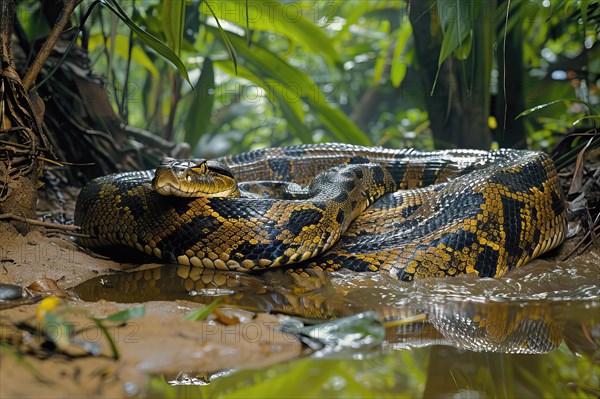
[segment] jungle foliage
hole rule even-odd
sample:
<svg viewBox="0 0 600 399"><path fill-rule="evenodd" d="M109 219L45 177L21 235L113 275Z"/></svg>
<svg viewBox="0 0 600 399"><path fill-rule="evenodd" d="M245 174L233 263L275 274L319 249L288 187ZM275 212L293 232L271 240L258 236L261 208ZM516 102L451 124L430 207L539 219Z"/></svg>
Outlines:
<svg viewBox="0 0 600 399"><path fill-rule="evenodd" d="M331 141L417 148L452 147L488 148L493 145L550 149L564 134L574 130L585 131L597 126L600 106L599 93L600 52L598 47L600 8L598 1L535 0L339 1L161 1L123 2L103 0L96 2L84 1L77 10L82 31L78 43L89 50L94 72L106 77L108 92L118 115L127 123L155 133L168 140L189 142L195 155L212 156L266 146ZM39 1L21 2L21 22L30 38L45 36L48 28L39 23Z"/></svg>
<svg viewBox="0 0 600 399"><path fill-rule="evenodd" d="M248 0L145 0L141 1L95 0L2 0L1 13L16 5L15 19L1 15L2 67L0 153L0 212L9 219L24 215L33 221L37 188L44 164L66 172L69 183L120 170L152 167L163 153L189 154L171 142L189 143L192 155L210 157L262 147L330 141L428 149L448 147L488 148L496 146L525 147L550 151L564 136L569 148L599 142L597 128L600 117L600 2L588 0L385 0L266 1ZM438 381L424 375L428 353L408 354L395 364L384 358L364 374L368 384L350 387L357 395L380 391L371 387L395 388L409 369L411 383L405 395L423 392L428 381ZM585 361L576 377L568 373L575 368L562 350L546 363L552 369L565 366L558 391L539 382L541 392L550 397L569 393L581 397L586 391L573 390L573 379L581 378L576 387L596 384L597 365ZM291 389L304 388L309 365L301 363L283 371L275 383ZM331 376L348 374L350 381L360 373L359 365L325 364L317 382L324 387ZM274 391L272 382L253 381L255 388L232 387L245 394L259 396ZM30 73L53 31L59 33L36 73ZM24 181L29 185L26 195L14 196ZM70 22L56 31L57 21L65 21ZM565 154L565 163L580 151ZM462 380L460 387L474 385ZM298 388L289 381L302 381ZM495 381L483 374L483 381Z"/></svg>

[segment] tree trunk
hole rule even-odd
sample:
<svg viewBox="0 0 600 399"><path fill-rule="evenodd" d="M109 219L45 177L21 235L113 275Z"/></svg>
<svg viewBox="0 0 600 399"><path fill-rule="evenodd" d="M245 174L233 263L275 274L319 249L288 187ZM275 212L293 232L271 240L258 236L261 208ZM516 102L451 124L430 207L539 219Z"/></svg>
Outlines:
<svg viewBox="0 0 600 399"><path fill-rule="evenodd" d="M15 17L16 0L4 0L1 5L0 26L0 45L2 49L0 93L0 213L10 213L35 219L35 210L38 180L42 172L43 160L47 159L50 151L49 144L41 126L41 121L43 117L43 104L35 92L33 104L21 81L14 64L11 41Z"/></svg>
<svg viewBox="0 0 600 399"><path fill-rule="evenodd" d="M523 45L523 35L520 27L515 27L506 33L506 52L504 48L504 29L498 36L500 40L498 44L497 63L499 69L498 94L494 112L497 120L498 127L494 133L494 137L500 147L513 148L527 148L524 119L515 119L517 115L525 109L524 84Z"/></svg>
<svg viewBox="0 0 600 399"><path fill-rule="evenodd" d="M452 56L443 63L440 69L434 92L430 95L438 70L438 61L442 40L442 34L439 21L432 21L431 1L414 0L409 2L409 18L412 25L415 48L422 85L422 93L428 113L435 146L439 148L449 148L453 147L466 148L489 149L491 145L491 135L488 127L489 105L489 72L485 75L486 67L474 71L471 79L466 78L463 65ZM487 58L491 57L491 36L487 30L487 24L491 25L491 21L482 21L475 30L473 39L474 45L469 59L465 61L465 65L486 65Z"/></svg>

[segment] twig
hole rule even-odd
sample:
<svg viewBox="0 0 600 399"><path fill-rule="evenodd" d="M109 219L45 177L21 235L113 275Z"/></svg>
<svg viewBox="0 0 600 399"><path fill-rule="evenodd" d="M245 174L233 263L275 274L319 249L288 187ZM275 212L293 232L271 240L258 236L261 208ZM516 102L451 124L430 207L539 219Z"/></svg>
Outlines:
<svg viewBox="0 0 600 399"><path fill-rule="evenodd" d="M62 235L66 234L73 237L85 238L89 238L92 237L91 235L82 233L75 233L71 231L57 230L49 230L47 231L46 232L47 236L57 236L57 234L61 234Z"/></svg>
<svg viewBox="0 0 600 399"><path fill-rule="evenodd" d="M62 225L53 223L45 222L10 213L0 214L0 220L9 219L15 220L26 223L32 225L40 226L59 230L63 230L72 231L79 230L79 226Z"/></svg>
<svg viewBox="0 0 600 399"><path fill-rule="evenodd" d="M559 260L564 261L570 257L577 252L580 254L586 252L589 247L593 244L598 247L594 239L595 235L595 230L600 227L600 225L596 226L594 224L590 229L581 239L569 253L568 253ZM580 249L583 244L586 244L581 251ZM586 240L590 237L590 241Z"/></svg>
<svg viewBox="0 0 600 399"><path fill-rule="evenodd" d="M22 81L23 86L26 91L29 91L32 87L42 67L46 61L68 22L73 11L78 3L78 0L65 0L65 4L58 18L56 23L33 62L31 66L26 73Z"/></svg>

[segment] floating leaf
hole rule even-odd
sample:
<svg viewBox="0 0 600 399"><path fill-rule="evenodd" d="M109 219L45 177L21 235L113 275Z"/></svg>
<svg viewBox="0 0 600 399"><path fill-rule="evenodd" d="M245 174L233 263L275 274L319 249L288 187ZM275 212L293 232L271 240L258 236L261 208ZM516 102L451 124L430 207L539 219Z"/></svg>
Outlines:
<svg viewBox="0 0 600 399"><path fill-rule="evenodd" d="M116 322L125 322L132 319L137 318L144 316L146 311L145 306L141 305L136 307L117 312L110 315L103 319L98 320L106 320Z"/></svg>
<svg viewBox="0 0 600 399"><path fill-rule="evenodd" d="M299 330L300 334L308 336L324 344L325 346L325 351L334 351L364 349L375 347L381 344L385 335L385 329L378 314L372 311L370 311L347 317L333 320L315 325L304 327Z"/></svg>

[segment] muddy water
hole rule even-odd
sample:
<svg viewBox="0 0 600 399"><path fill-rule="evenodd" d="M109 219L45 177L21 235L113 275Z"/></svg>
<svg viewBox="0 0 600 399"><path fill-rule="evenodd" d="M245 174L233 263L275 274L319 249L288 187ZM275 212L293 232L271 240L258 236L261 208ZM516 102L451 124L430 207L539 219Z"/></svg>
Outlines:
<svg viewBox="0 0 600 399"><path fill-rule="evenodd" d="M119 302L185 299L207 304L220 297L224 303L258 310L279 312L310 318L344 317L371 310L376 311L386 323L386 337L379 347L338 354L323 355L317 352L306 358L264 370L244 370L213 378L211 384L199 389L206 395L259 396L312 396L503 397L598 397L600 393L600 255L592 253L569 263L536 261L499 279L481 279L469 276L443 279L431 278L410 283L398 282L383 274L333 273L312 273L308 276L300 276L281 271L272 271L259 275L227 273L170 265L134 272L98 277L75 287L74 291L85 301L102 299ZM180 376L181 383L191 381Z"/></svg>

